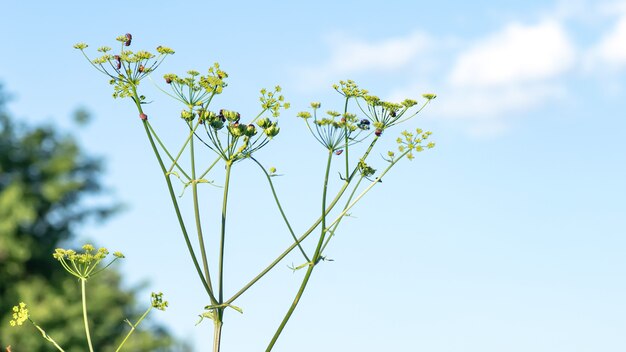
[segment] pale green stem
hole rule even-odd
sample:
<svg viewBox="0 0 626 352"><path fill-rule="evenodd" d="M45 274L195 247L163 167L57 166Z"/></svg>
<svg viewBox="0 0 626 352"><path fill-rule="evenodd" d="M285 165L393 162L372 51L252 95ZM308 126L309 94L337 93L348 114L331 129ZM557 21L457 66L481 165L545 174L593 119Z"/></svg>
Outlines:
<svg viewBox="0 0 626 352"><path fill-rule="evenodd" d="M156 158L164 176L167 186L181 230L193 263L197 273L207 293L213 301L215 298L205 279L199 264L185 226L176 197L174 193L170 178L153 139L152 134L149 130L147 120L142 120L145 131ZM133 93L135 103L140 114L143 114L143 110L140 104L137 92L135 87L133 87Z"/></svg>
<svg viewBox="0 0 626 352"><path fill-rule="evenodd" d="M178 164L169 152L152 127L150 123L148 122L147 124L150 131L155 138L157 142L161 147L168 157L173 163L176 167L188 180L192 178L178 165Z"/></svg>
<svg viewBox="0 0 626 352"><path fill-rule="evenodd" d="M291 235L301 252L307 262L310 262L310 260L303 248L301 246L286 216L276 193L273 183L269 174L265 169L253 156L249 158L254 161L261 169L264 173L269 184L275 201L283 219Z"/></svg>
<svg viewBox="0 0 626 352"><path fill-rule="evenodd" d="M194 213L195 220L198 239L205 275L205 279L210 290L213 291L207 257L205 244L204 242L201 222L200 215L197 185L196 178L195 155L194 144L193 139L189 141L191 162L192 184L192 189ZM212 300L212 304L217 304L218 301Z"/></svg>
<svg viewBox="0 0 626 352"><path fill-rule="evenodd" d="M121 351L122 347L134 332L136 328L144 319L152 309L154 307L150 306L143 315L139 318L135 324L131 324L129 321L129 323L131 327L130 331L127 334L123 340L115 351L116 352L117 352Z"/></svg>
<svg viewBox="0 0 626 352"><path fill-rule="evenodd" d="M233 302L250 288L271 270L294 249L312 233L322 221L321 215L313 224L310 228L303 233L294 244L292 244L286 249L264 269L245 285L229 299L224 303L229 304ZM349 185L353 177L358 170L357 166L345 181L342 187L328 207L326 214L330 212L338 202ZM377 141L379 137L375 137L361 159L366 160Z"/></svg>
<svg viewBox="0 0 626 352"><path fill-rule="evenodd" d="M227 207L228 195L229 189L230 177L232 165L232 161L226 161L226 171L224 187L222 210L221 222L220 241L219 258L218 263L219 267L218 271L219 275L218 301L220 304L223 303L223 292L224 288L223 281L224 256L225 240L226 223Z"/></svg>
<svg viewBox="0 0 626 352"><path fill-rule="evenodd" d="M328 180L333 153L332 149L329 151L323 187L322 202L322 209L321 234L313 257L313 261L309 263L309 266L298 291L289 309L278 328L265 351L267 352L271 351L297 306L305 290L315 266L319 259L321 247L322 247L326 233L326 218L327 210L326 201Z"/></svg>
<svg viewBox="0 0 626 352"><path fill-rule="evenodd" d="M321 249L320 254L323 253L326 247L332 238L333 238L338 227L340 222L338 222L331 227L333 228L329 231L329 235ZM364 177L362 176L361 176L354 187L351 193L346 202L346 205L344 206L344 210L348 207L358 188L360 184Z"/></svg>
<svg viewBox="0 0 626 352"><path fill-rule="evenodd" d="M58 350L62 352L65 352L56 342L53 338L48 335L41 327L36 324L29 318L27 319L32 323L35 328L39 330L43 337L45 339L53 344L56 348Z"/></svg>
<svg viewBox="0 0 626 352"><path fill-rule="evenodd" d="M214 322L214 335L213 352L218 352L220 351L221 341L221 334L222 328L223 322L222 324L221 318L218 322L217 318Z"/></svg>
<svg viewBox="0 0 626 352"><path fill-rule="evenodd" d="M218 289L218 300L219 304L223 304L223 296L224 286L223 282L224 266L224 256L226 225L227 206L230 178L232 165L232 161L230 160L226 162L226 171L223 196L222 213L220 237L220 245L218 263L218 280L219 284ZM213 348L214 352L219 352L221 343L221 333L222 329L224 308L218 308L215 310L214 323L214 346Z"/></svg>
<svg viewBox="0 0 626 352"><path fill-rule="evenodd" d="M84 324L86 336L89 349L90 352L93 352L93 348L91 340L90 332L89 328L87 312L86 293L86 281L85 277L80 279L81 283L82 306L83 314Z"/></svg>

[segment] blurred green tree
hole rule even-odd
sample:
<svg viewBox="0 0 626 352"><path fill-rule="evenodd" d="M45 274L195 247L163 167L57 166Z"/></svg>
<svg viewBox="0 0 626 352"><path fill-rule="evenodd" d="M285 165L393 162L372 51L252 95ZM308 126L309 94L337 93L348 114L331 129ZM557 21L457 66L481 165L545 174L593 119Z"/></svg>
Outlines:
<svg viewBox="0 0 626 352"><path fill-rule="evenodd" d="M83 327L79 282L65 272L52 256L54 249L76 237L75 228L89 218L104 219L116 211L115 205L85 205L84 199L98 195L102 190L100 182L101 162L84 154L75 140L70 135L62 135L50 126L29 127L12 121L6 109L7 96L0 87L0 351L10 345L12 352L54 351L53 346L43 339L32 325L26 324L19 328L11 328L8 323L11 318L11 307L21 301L26 302L34 320L67 351L83 351L87 349ZM88 294L91 335L95 350L103 352L113 352L129 328L124 319L134 321L151 304L149 295L135 303L136 290L122 290L120 273L110 268L88 282ZM125 351L188 351L187 347L175 341L163 327L145 321L125 346ZM85 110L79 111L78 121L87 121Z"/></svg>

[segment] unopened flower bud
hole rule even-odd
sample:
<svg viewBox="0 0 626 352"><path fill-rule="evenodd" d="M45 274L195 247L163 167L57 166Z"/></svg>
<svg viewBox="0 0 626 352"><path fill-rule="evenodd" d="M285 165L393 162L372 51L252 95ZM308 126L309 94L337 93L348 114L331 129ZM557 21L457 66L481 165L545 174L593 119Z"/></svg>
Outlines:
<svg viewBox="0 0 626 352"><path fill-rule="evenodd" d="M250 124L246 126L245 132L244 132L246 136L251 137L257 134L256 128L254 124Z"/></svg>

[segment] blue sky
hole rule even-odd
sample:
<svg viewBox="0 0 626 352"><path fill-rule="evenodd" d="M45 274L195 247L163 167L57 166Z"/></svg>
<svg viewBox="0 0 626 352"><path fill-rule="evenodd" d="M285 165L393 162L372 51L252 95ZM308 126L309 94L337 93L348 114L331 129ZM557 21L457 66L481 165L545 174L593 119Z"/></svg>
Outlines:
<svg viewBox="0 0 626 352"><path fill-rule="evenodd" d="M296 228L305 229L318 208L324 153L294 114L319 100L324 108L340 110L340 101L329 86L341 79L351 79L385 99L419 98L423 92L436 92L439 97L406 127L430 129L437 147L400 166L356 208L327 253L334 261L321 265L275 351L397 351L462 352L623 351L626 347L626 282L626 201L626 119L626 1L487 1L397 2L393 4L365 1L299 3L293 2L188 2L177 6L169 2L36 3L11 1L4 8L0 79L15 98L9 110L27 122L47 122L76 133L87 150L104 158L106 166L104 180L113 195L127 204L127 212L104 224L83 227L84 237L128 255L123 267L129 287L149 279L148 290L164 291L172 308L158 317L178 335L196 343L198 351L209 351L210 323L194 326L197 315L207 303L186 254L161 176L130 101L112 100L110 85L71 46L77 42L113 46L113 37L130 31L135 48L153 48L162 43L176 50L155 75L196 69L202 71L218 60L229 74L229 86L218 103L248 116L256 114L258 89L279 84L293 107L281 116L281 135L258 157L284 174L276 184ZM290 242L253 167L242 163L234 178L232 236L229 246L227 287L234 290ZM296 290L303 272L293 273L285 266L301 259L294 255L237 303L246 313L226 315L224 351L262 351ZM178 118L181 107L144 80L150 119L164 139L176 145L185 131ZM81 105L94 114L92 125L75 130L69 115ZM219 220L215 201L206 203L206 223ZM217 198L219 189L206 187L204 196Z"/></svg>

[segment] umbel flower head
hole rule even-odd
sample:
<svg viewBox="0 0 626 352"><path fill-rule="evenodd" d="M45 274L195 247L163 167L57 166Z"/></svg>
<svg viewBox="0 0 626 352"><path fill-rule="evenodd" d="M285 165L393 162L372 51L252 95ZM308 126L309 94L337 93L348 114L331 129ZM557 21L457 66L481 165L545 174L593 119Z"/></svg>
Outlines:
<svg viewBox="0 0 626 352"><path fill-rule="evenodd" d="M133 91L142 79L154 71L163 61L165 57L175 53L172 49L162 46L156 48L156 54L143 50L134 52L126 48L131 45L132 35L128 33L115 38L122 44L118 53L111 53L112 49L107 46L102 46L97 49L102 55L92 60L86 55L85 50L89 45L82 43L75 44L74 48L80 50L87 59L96 69L109 77L110 79L109 83L114 86L113 98L133 97Z"/></svg>
<svg viewBox="0 0 626 352"><path fill-rule="evenodd" d="M53 258L57 259L60 262L64 269L74 276L85 280L105 269L118 259L124 258L124 255L120 252L114 252L113 255L115 258L105 266L101 268L97 266L108 256L109 252L106 248L100 248L96 251L94 246L90 244L85 244L82 248L84 252L80 253L70 249L57 248L53 254Z"/></svg>
<svg viewBox="0 0 626 352"><path fill-rule="evenodd" d="M346 147L346 139L348 145L360 142L357 137L364 131L369 129L370 122L366 119L358 119L356 115L348 112L342 114L338 112L330 110L326 112L326 116L318 118L317 112L322 105L318 102L312 102L311 107L314 113L304 112L297 113L297 116L304 119L310 131L316 139L326 148L334 152L338 152L342 148ZM312 116L314 123L308 123ZM340 151L337 155L341 155Z"/></svg>
<svg viewBox="0 0 626 352"><path fill-rule="evenodd" d="M13 307L12 320L9 321L9 324L14 327L17 326L21 326L25 321L29 319L29 313L26 304L20 301L19 305Z"/></svg>
<svg viewBox="0 0 626 352"><path fill-rule="evenodd" d="M208 137L208 142L201 141L224 160L228 162L233 162L244 159L263 147L279 134L280 130L277 119L280 114L280 110L289 108L289 103L285 101L284 96L280 94L281 88L277 85L272 92L262 88L260 92L261 111L257 116L245 124L239 112L220 108L219 112L208 111L208 105L202 105L197 113L199 123L203 125ZM262 116L267 113L272 116Z"/></svg>

